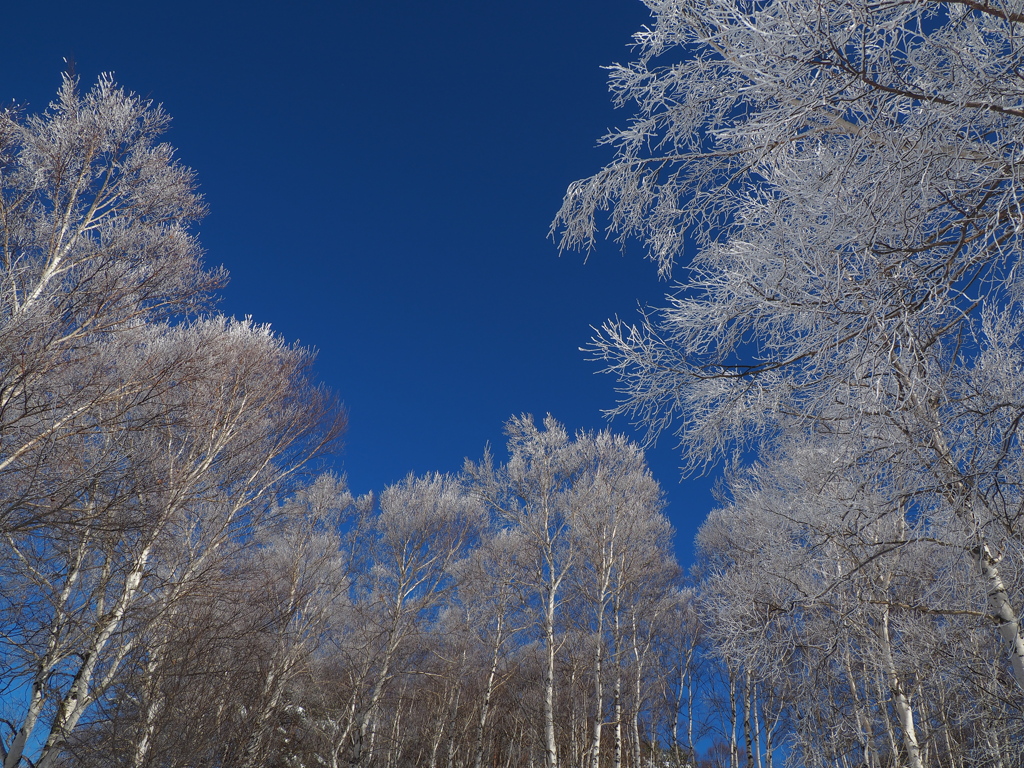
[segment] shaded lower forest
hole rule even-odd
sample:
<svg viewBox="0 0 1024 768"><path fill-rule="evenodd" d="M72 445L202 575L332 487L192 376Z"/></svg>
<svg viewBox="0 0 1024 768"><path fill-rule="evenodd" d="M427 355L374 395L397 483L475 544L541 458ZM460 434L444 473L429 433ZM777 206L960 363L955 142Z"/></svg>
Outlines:
<svg viewBox="0 0 1024 768"><path fill-rule="evenodd" d="M421 766L455 768L520 765L637 768L644 766L901 765L909 752L908 731L923 765L997 764L1022 741L1016 689L996 637L975 610L973 567L941 542L892 530L896 517L841 501L850 473L830 477L805 456L795 476L773 474L733 481L732 497L702 526L695 572L684 576L673 556L673 530L662 513L661 492L636 445L608 432L571 435L550 416L541 426L523 416L507 423L508 461L468 463L459 476L409 477L373 498L352 499L340 479L326 474L268 510L192 497L156 519L146 514L127 526L116 504L72 525L8 534L4 589L7 752L45 742L36 764L94 766Z"/></svg>

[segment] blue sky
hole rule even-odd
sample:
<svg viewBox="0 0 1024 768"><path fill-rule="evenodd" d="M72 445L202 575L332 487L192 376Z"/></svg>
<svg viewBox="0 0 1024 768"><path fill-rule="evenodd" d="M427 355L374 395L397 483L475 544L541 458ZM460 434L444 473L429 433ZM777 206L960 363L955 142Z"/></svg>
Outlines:
<svg viewBox="0 0 1024 768"><path fill-rule="evenodd" d="M485 444L502 445L502 424L512 413L552 414L573 430L604 427L600 411L614 404L614 383L580 352L595 326L614 314L631 317L639 304L658 304L666 288L640 250L605 244L590 256L558 254L546 231L568 183L597 170L610 155L595 142L611 126L625 122L628 114L611 108L602 65L630 59L630 35L650 18L639 0L518 0L514 3L382 1L370 2L60 2L11 3L4 11L5 40L0 49L0 100L42 109L56 91L65 57L73 59L85 86L108 70L127 88L162 103L175 120L168 138L184 162L196 170L211 212L199 231L211 264L223 264L233 276L220 308L231 315L248 315L319 351L317 373L347 404L351 423L339 464L356 492L378 490L409 472L456 471L466 456L478 458ZM693 533L712 504L708 479L680 481L671 438L649 452L650 463L670 498L669 515L679 531L678 552L689 560Z"/></svg>

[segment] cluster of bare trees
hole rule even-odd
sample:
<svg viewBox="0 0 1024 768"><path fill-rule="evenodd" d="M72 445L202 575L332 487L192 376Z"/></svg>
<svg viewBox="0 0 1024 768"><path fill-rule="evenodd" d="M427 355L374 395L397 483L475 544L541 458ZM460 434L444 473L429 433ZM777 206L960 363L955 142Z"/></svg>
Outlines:
<svg viewBox="0 0 1024 768"><path fill-rule="evenodd" d="M661 493L636 446L610 433L570 435L551 418L540 428L526 417L509 422L511 460L498 466L488 457L459 476L410 477L382 492L376 504L367 499L352 501L336 481L324 477L280 509L281 528L249 551L264 579L254 593L265 612L238 616L235 591L212 623L204 615L202 639L189 634L175 641L191 648L199 639L195 686L180 662L162 678L145 669L113 699L119 708L84 732L71 750L79 764L192 765L558 766L647 765L659 754L674 695L662 677L682 615L693 607L678 587L679 571L671 552L671 530L661 511ZM126 762L125 738L148 757ZM155 681L161 706L146 708Z"/></svg>
<svg viewBox="0 0 1024 768"><path fill-rule="evenodd" d="M965 548L963 529L938 498L918 498L894 505L884 492L885 479L856 464L835 445L800 445L734 479L730 502L710 515L698 537L705 572L702 593L708 639L733 672L756 691L767 722L779 722L792 752L803 765L950 765L1017 765L1024 739L1020 697L1002 639L987 614L985 582L977 578L977 552ZM1004 569L1005 588L1020 590L1020 574Z"/></svg>
<svg viewBox="0 0 1024 768"><path fill-rule="evenodd" d="M608 432L571 436L550 417L540 428L525 416L508 424L510 460L497 466L489 456L457 476L409 477L372 499L353 500L339 481L327 475L293 495L216 561L180 530L171 537L187 550L140 570L138 620L123 621L108 643L116 661L105 662L106 688L92 687L91 712L48 753L53 764L148 766L494 766L642 766L663 758L665 740L675 722L679 695L664 673L678 660L677 633L692 617L692 594L682 591L660 492L636 446ZM181 574L200 569L205 573L186 581ZM47 709L38 719L51 727Z"/></svg>
<svg viewBox="0 0 1024 768"><path fill-rule="evenodd" d="M698 247L662 310L649 310L636 325L608 321L591 349L623 383L620 408L656 434L675 424L690 468L732 457L720 501L699 532L696 574L688 587L674 560L660 491L636 445L608 432L571 435L553 419L509 421L507 461L487 455L455 476L409 477L373 498L352 499L338 477L308 478L309 461L329 449L343 427L343 413L309 377L310 355L255 325L209 314L209 300L225 276L204 268L189 226L203 211L190 174L157 139L167 116L104 79L84 96L69 79L44 115L0 115L0 581L0 756L4 766L400 766L582 768L703 765L768 768L781 759L807 768L1018 766L1024 753L1024 432L1021 167L1024 150L1024 0L648 0L656 21L637 36L638 61L612 69L612 90L636 115L606 139L617 155L598 175L571 186L556 224L565 246L588 245L603 211L622 238L641 238L667 277L689 241Z"/></svg>
<svg viewBox="0 0 1024 768"><path fill-rule="evenodd" d="M158 139L168 120L163 112L103 79L86 94L69 77L45 114L0 116L0 231L4 256L0 300L0 754L4 768L104 765L130 768L378 765L471 766L518 765L639 766L655 759L676 723L680 693L662 672L678 658L677 631L692 620L692 594L682 591L660 490L636 445L609 433L571 435L550 417L541 427L526 416L509 422L509 461L470 463L459 476L410 477L372 498L352 499L343 481L328 474L310 481L309 462L330 449L344 426L344 414L310 376L311 356L262 327L209 313L209 304L225 275L205 268L189 227L204 213L191 174Z"/></svg>
<svg viewBox="0 0 1024 768"><path fill-rule="evenodd" d="M253 612L229 611L232 593L256 594L270 548L255 556L247 542L265 531L277 497L304 464L333 443L345 421L329 395L310 381L308 352L285 344L265 327L203 313L224 275L204 268L189 225L204 213L189 170L175 161L169 147L156 141L168 121L162 111L116 88L106 77L84 95L68 77L51 107L42 115L0 114L0 234L3 260L0 308L0 755L4 768L30 764L44 768L60 763L85 726L128 708L139 714L136 732L117 730L112 748L132 765L148 764L154 724L168 707L167 670L190 673L172 683L202 697L201 665L225 666L201 648L206 635L244 636L245 624L261 620Z"/></svg>
<svg viewBox="0 0 1024 768"><path fill-rule="evenodd" d="M308 644L301 673L291 681L273 740L274 755L259 764L421 766L575 765L648 764L669 706L658 677L679 612L687 607L673 587L679 575L671 550L671 529L660 511L660 492L635 445L610 433L570 435L550 418L542 429L524 417L509 423L511 461L498 467L488 457L459 476L410 477L385 489L376 506L355 502L331 549L341 565L332 588L319 596L322 625Z"/></svg>
<svg viewBox="0 0 1024 768"><path fill-rule="evenodd" d="M605 137L616 156L599 174L571 185L555 225L565 247L589 246L604 215L618 237L640 239L667 278L688 246L695 248L663 308L646 312L636 324L609 320L591 349L620 380L623 398L617 409L655 433L675 428L691 468L735 456L722 501L700 532L703 613L709 642L729 669L726 689L738 713L746 696L760 707L760 736L784 735L794 764L820 766L1020 765L1024 741L1024 578L1021 279L1024 5L1018 0L648 0L655 22L636 36L637 61L612 68L611 86L619 104L635 106L629 125ZM758 727L744 713L729 739L730 764L755 760Z"/></svg>

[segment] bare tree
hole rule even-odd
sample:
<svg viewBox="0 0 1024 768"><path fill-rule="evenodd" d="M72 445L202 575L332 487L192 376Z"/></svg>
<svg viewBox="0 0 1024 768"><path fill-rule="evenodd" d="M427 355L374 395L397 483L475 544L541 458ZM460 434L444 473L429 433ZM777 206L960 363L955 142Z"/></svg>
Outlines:
<svg viewBox="0 0 1024 768"><path fill-rule="evenodd" d="M1017 548L1022 534L1015 512L1007 516L995 488L1015 488L1016 478L1003 470L1020 457L1020 397L994 402L967 381L1016 378L1013 369L985 367L984 357L1019 348L1020 156L1024 90L1015 63L1021 54L1020 10L1015 3L781 0L753 3L671 0L650 3L656 23L636 36L639 60L612 68L612 89L619 104L636 103L630 125L605 137L617 157L597 175L571 185L555 224L564 247L591 245L599 212L610 210L610 227L622 238L639 237L667 276L691 235L699 248L664 309L648 312L636 326L609 320L591 348L622 381L623 400L613 412L631 414L655 435L676 422L689 466L702 466L732 447L764 446L783 431L817 430L862 435L865 460L903 465L926 489L939 488L957 516L986 592L989 614L1007 648L1016 680L1024 689L1024 644L1018 612L1023 597L1004 581L997 551Z"/></svg>
<svg viewBox="0 0 1024 768"><path fill-rule="evenodd" d="M656 604L672 591L666 584L675 578L675 560L669 549L674 534L662 511L661 489L647 468L642 451L621 436L605 432L577 441L593 468L581 485L581 502L573 521L572 533L580 558L570 577L571 596L578 628L588 634L593 653L591 673L593 695L589 761L592 768L599 768L603 733L607 726L614 726L617 734L621 715L623 667L632 666L631 673L642 677L642 665L634 654L633 664L626 664L629 628L634 628L637 620L652 628ZM611 702L605 694L610 673L614 696Z"/></svg>
<svg viewBox="0 0 1024 768"><path fill-rule="evenodd" d="M477 534L481 521L478 503L465 492L457 478L437 475L420 478L411 476L381 493L379 514L372 517L367 509L359 525L351 530L350 550L355 558L350 599L335 618L335 632L332 639L344 678L342 685L348 696L334 741L337 749L348 749L348 761L355 766L372 756L375 723L383 700L394 680L409 670L402 666L416 646L417 639L435 621L454 585L453 566L465 556L466 549Z"/></svg>
<svg viewBox="0 0 1024 768"><path fill-rule="evenodd" d="M963 551L961 534L950 526L957 519L938 494L901 505L890 500L885 477L848 460L857 453L830 441L794 446L732 479L729 502L711 515L698 536L706 571L701 591L705 619L717 649L748 690L760 690L765 722L776 720L770 702L781 702L785 733L805 764L822 766L843 763L882 766L895 756L910 766L963 762L983 764L1013 753L1022 736L1007 702L1014 700L1015 682L1001 667L996 640L987 628L972 557ZM749 746L754 738L748 703L741 732ZM1000 743L995 753L983 744Z"/></svg>
<svg viewBox="0 0 1024 768"><path fill-rule="evenodd" d="M486 527L479 545L473 549L458 569L457 603L479 660L477 669L470 669L482 678L479 684L479 710L472 750L472 768L482 768L498 689L514 675L514 669L509 669L509 661L527 620L517 608L521 606L522 575L517 562L522 555L524 540L521 531L504 527L499 524Z"/></svg>
<svg viewBox="0 0 1024 768"><path fill-rule="evenodd" d="M488 457L478 466L467 466L484 501L510 526L519 530L524 538L521 565L529 585L528 598L537 615L537 624L544 653L543 716L543 739L546 768L558 768L558 741L555 728L556 658L561 641L558 635L562 590L570 570L576 563L576 548L571 532L575 508L572 502L576 481L584 470L583 457L562 426L549 416L540 430L530 416L523 416L507 423L510 459L507 465L495 468Z"/></svg>
<svg viewBox="0 0 1024 768"><path fill-rule="evenodd" d="M0 666L7 732L0 739L4 768L31 763L44 768L55 765L80 726L93 724L131 669L161 667L160 622L172 621L180 607L211 584L225 557L255 534L306 462L330 447L345 422L331 395L310 381L311 355L250 322L198 316L224 275L203 270L189 224L203 212L190 171L174 162L170 148L155 141L168 122L161 110L118 89L105 76L91 92L81 96L74 80L66 79L55 103L42 115L25 117L9 112L0 117L0 236L4 257L0 297L0 551L5 573L0 608L4 625ZM127 751L145 756L145 728L139 742Z"/></svg>
<svg viewBox="0 0 1024 768"><path fill-rule="evenodd" d="M61 450L62 443L92 429L100 409L107 425L126 420L124 411L152 381L108 377L110 337L133 332L138 324L191 314L207 305L211 290L224 283L224 273L202 268L199 248L188 228L204 211L190 170L175 161L170 147L156 142L169 120L162 110L115 87L106 76L88 94L80 94L77 81L66 77L57 99L44 114L25 117L12 110L0 115L0 241L3 257L0 293L0 411L0 485L3 489L0 523L6 529L43 524L54 513L52 500L74 492L43 466Z"/></svg>
<svg viewBox="0 0 1024 768"><path fill-rule="evenodd" d="M544 658L542 738L545 765L599 765L604 726L615 725L621 747L626 674L641 674L649 642L631 631L646 632L646 619L638 615L654 608L648 598L657 593L654 602L672 590L665 583L676 576L674 559L669 552L671 528L662 514L661 490L647 468L642 450L623 437L606 432L577 434L574 438L549 415L540 429L528 415L507 423L509 462L496 467L488 455L479 465L466 465L477 491L518 544L513 565L525 608L535 623L535 635ZM579 696L586 702L584 720L573 706ZM589 722L589 734L577 734L579 722ZM633 695L634 713L639 717L640 699ZM589 691L577 693L584 681ZM625 663L631 651L633 663Z"/></svg>
<svg viewBox="0 0 1024 768"><path fill-rule="evenodd" d="M77 495L65 501L66 527L35 527L6 534L7 573L23 585L19 594L6 593L2 606L17 634L6 641L7 684L29 689L20 722L6 752L5 768L17 767L29 738L38 739L41 727L48 733L35 765L49 766L85 713L116 680L128 655L137 649L148 624L173 617L173 607L209 573L226 551L257 531L274 501L273 492L334 434L340 424L325 421L324 403L305 382L306 353L286 346L264 328L219 319L166 328L143 326L131 349L144 361L172 359L173 385L162 379L158 389L129 411L126 429L100 428L79 442L78 462L73 469L80 484ZM45 725L38 719L51 705L53 709ZM157 663L158 648L150 648L150 663ZM107 468L102 474L89 471L96 463ZM129 350L121 350L118 359L130 359Z"/></svg>

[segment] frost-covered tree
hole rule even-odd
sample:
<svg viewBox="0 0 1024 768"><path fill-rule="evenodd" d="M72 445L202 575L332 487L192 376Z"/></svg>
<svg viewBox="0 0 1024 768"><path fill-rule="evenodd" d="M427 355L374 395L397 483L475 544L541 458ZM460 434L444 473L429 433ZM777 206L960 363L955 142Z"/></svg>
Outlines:
<svg viewBox="0 0 1024 768"><path fill-rule="evenodd" d="M253 539L307 460L328 448L345 423L330 394L311 381L309 351L286 344L265 326L201 314L225 275L203 268L191 225L204 211L190 170L175 161L170 147L157 141L168 120L163 111L117 87L106 77L84 95L69 77L46 112L28 117L14 110L0 114L0 620L0 685L4 689L0 755L4 768L57 766L83 729L93 730L125 690L130 671L167 669L162 639L203 591L213 590L224 561ZM121 745L120 758L145 762L147 727L133 746Z"/></svg>
<svg viewBox="0 0 1024 768"><path fill-rule="evenodd" d="M591 683L589 758L592 768L600 768L602 744L610 730L615 749L621 751L626 717L626 687L641 674L642 665L630 640L637 621L650 623L657 609L654 605L672 590L665 587L675 576L675 560L669 549L673 534L667 519L660 512L663 504L660 487L647 469L642 450L619 435L603 432L576 442L594 468L580 485L582 502L574 515L572 533L580 558L568 585L574 609L571 621L574 630L583 634L591 654L585 676ZM633 696L633 715L640 710L639 696ZM614 693L610 698L605 692L609 686ZM633 743L640 743L634 732Z"/></svg>
<svg viewBox="0 0 1024 768"><path fill-rule="evenodd" d="M505 528L497 521L492 521L483 530L481 541L459 565L457 572L458 583L457 614L471 640L467 641L471 653L469 669L463 671L462 685L467 685L466 674L473 676L478 698L470 703L475 709L473 721L472 768L483 768L488 740L493 731L494 711L500 688L514 676L514 668L510 663L513 648L530 622L524 611L519 611L523 574L519 565L524 543L522 531Z"/></svg>
<svg viewBox="0 0 1024 768"><path fill-rule="evenodd" d="M123 92L105 76L89 93L81 94L76 80L66 77L56 100L44 114L25 116L13 109L0 114L0 248L2 252L0 299L0 429L4 444L0 460L0 525L6 530L63 520L61 503L74 494L77 480L46 469L46 462L59 463L63 445L93 430L100 409L106 424L129 425L125 410L136 402L150 382L130 379L111 380L112 338L137 332L138 324L191 315L208 304L212 290L224 282L223 273L204 269L190 225L205 212L190 170L176 161L168 145L157 142L169 119L159 108ZM155 369L147 372L160 382L170 378Z"/></svg>
<svg viewBox="0 0 1024 768"><path fill-rule="evenodd" d="M803 765L887 765L893 761L919 767L935 764L997 765L1001 758L1017 754L1023 742L1013 678L1005 668L998 640L985 622L984 597L972 557L963 548L957 519L939 494L913 500L914 510L892 505L884 490L889 482L871 467L849 462L857 454L829 439L794 443L731 478L727 502L710 514L698 537L703 578L700 588L702 614L719 656L781 710L782 734ZM748 745L751 740L749 722L743 729ZM1019 571L1010 586L1020 590Z"/></svg>
<svg viewBox="0 0 1024 768"><path fill-rule="evenodd" d="M671 527L661 512L663 503L660 487L651 475L641 449L623 437L609 432L571 434L549 415L541 427L526 415L510 420L507 425L509 461L497 467L489 456L478 465L466 465L476 491L506 531L501 544L514 547L510 561L523 609L533 629L525 635L535 641L543 658L541 752L546 766L556 768L561 763L599 765L603 736L612 730L620 764L628 729L633 750L640 750L639 714L645 703L640 693L652 626L656 625L657 602L670 591L677 567L670 551Z"/></svg>
<svg viewBox="0 0 1024 768"><path fill-rule="evenodd" d="M576 543L571 533L577 508L573 503L576 492L576 480L583 474L585 466L583 456L562 425L549 416L540 430L531 417L524 416L510 421L506 427L510 460L506 465L494 467L488 456L479 466L467 468L476 480L477 492L506 525L521 532L520 566L526 586L526 597L534 614L538 638L544 653L543 716L544 763L549 768L558 768L558 742L555 727L556 669L563 592L568 574L576 564Z"/></svg>
<svg viewBox="0 0 1024 768"><path fill-rule="evenodd" d="M437 619L454 587L453 566L464 557L466 548L477 536L481 516L479 503L466 492L457 478L437 474L424 477L410 476L382 491L377 512L366 507L359 522L350 530L348 546L352 559L349 599L340 604L329 641L342 679L336 683L347 698L333 737L333 748L341 751L351 765L372 762L378 719L385 699L422 658L419 638Z"/></svg>
<svg viewBox="0 0 1024 768"><path fill-rule="evenodd" d="M118 386L117 370L137 374L139 361L174 359L175 383L156 378L143 399L125 410L127 425L100 425L62 446L60 468L77 482L76 494L62 503L67 522L5 532L2 556L4 579L0 610L6 630L1 641L4 682L25 693L5 700L13 733L6 750L5 768L17 767L30 741L46 737L34 764L49 766L90 708L102 700L137 653L147 667L162 668L161 623L176 622L179 605L204 586L219 561L259 531L273 505L273 491L296 469L296 440L316 432L322 414L318 402L292 397L304 388L305 353L283 344L265 329L219 320L172 327L141 326L132 347L116 350L107 377ZM102 420L103 411L93 410L91 417Z"/></svg>
<svg viewBox="0 0 1024 768"><path fill-rule="evenodd" d="M706 465L732 449L762 449L787 431L859 436L862 461L899 468L898 494L937 493L957 520L963 552L969 552L1018 684L1024 689L1024 645L1020 617L1024 596L1010 588L1000 571L1017 569L1021 539L1020 351L1021 146L1024 141L1024 86L1019 67L1024 6L1014 0L869 2L865 0L648 0L655 23L636 35L637 61L612 67L611 86L618 103L635 105L629 125L605 137L616 156L599 174L571 185L555 224L563 247L591 246L603 212L620 240L639 239L667 277L691 240L696 250L663 308L647 312L638 323L606 322L591 349L621 381L623 398L613 412L633 416L654 435L675 427L689 467Z"/></svg>

